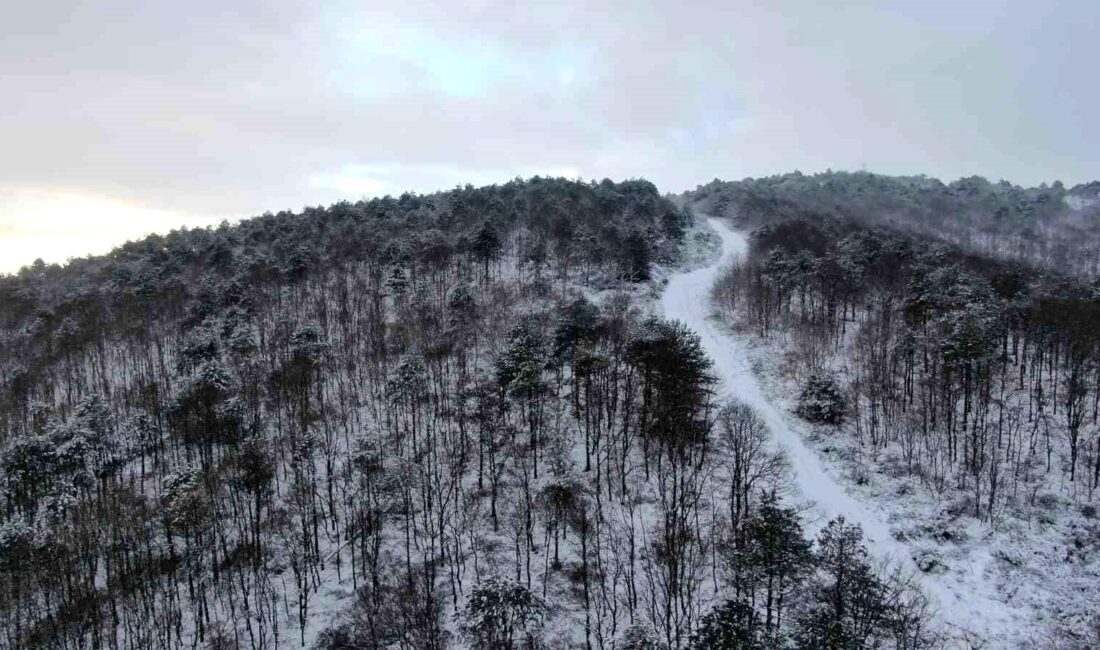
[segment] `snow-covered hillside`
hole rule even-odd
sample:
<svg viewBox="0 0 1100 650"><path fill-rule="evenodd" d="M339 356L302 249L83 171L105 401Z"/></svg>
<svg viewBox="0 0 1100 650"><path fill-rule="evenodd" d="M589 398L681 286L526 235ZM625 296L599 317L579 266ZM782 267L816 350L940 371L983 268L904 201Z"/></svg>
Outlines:
<svg viewBox="0 0 1100 650"><path fill-rule="evenodd" d="M722 256L709 266L671 277L661 300L666 317L679 320L697 332L721 379L720 392L723 397L734 397L753 406L766 421L773 434L788 454L794 473L793 479L802 499L807 502L807 529L812 532L829 519L839 515L861 526L871 547L881 560L901 564L912 571L922 587L934 598L943 622L960 633L969 632L1000 646L1019 635L1017 627L1028 620L1015 607L999 599L984 570L990 556L971 558L971 564L956 571L935 575L920 573L913 559L917 550L896 538L879 504L868 503L855 498L846 488L835 469L828 466L805 441L803 425L763 390L753 371L743 338L728 332L724 325L713 318L709 298L711 288L721 268L747 252L748 244L744 234L730 229L722 220L712 218L708 221L722 240Z"/></svg>

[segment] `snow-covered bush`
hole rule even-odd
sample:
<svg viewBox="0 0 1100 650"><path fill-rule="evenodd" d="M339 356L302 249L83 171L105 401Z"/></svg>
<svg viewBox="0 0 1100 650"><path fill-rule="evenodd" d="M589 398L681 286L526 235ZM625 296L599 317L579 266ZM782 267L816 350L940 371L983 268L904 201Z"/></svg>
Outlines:
<svg viewBox="0 0 1100 650"><path fill-rule="evenodd" d="M626 629L623 633L618 647L622 650L663 650L665 646L659 641L653 631L643 625L632 625Z"/></svg>
<svg viewBox="0 0 1100 650"><path fill-rule="evenodd" d="M484 581L475 589L468 600L465 616L465 628L476 648L511 649L521 640L528 646L542 623L544 604L522 584L494 577Z"/></svg>
<svg viewBox="0 0 1100 650"><path fill-rule="evenodd" d="M164 519L172 526L187 534L193 534L205 528L210 516L214 513L208 496L203 488L201 470L194 466L186 466L169 474L162 482L162 497Z"/></svg>
<svg viewBox="0 0 1100 650"><path fill-rule="evenodd" d="M747 650L763 649L765 645L759 637L761 626L753 608L747 604L734 600L728 600L702 618L699 627L692 636L689 647L692 650L704 650L718 648L733 648Z"/></svg>
<svg viewBox="0 0 1100 650"><path fill-rule="evenodd" d="M0 524L0 569L10 572L18 571L24 564L28 564L33 547L34 533L33 527L26 523L22 517L16 516Z"/></svg>
<svg viewBox="0 0 1100 650"><path fill-rule="evenodd" d="M837 425L844 421L847 405L847 400L835 377L827 372L818 370L810 374L803 385L798 400L796 413L803 418L813 423Z"/></svg>

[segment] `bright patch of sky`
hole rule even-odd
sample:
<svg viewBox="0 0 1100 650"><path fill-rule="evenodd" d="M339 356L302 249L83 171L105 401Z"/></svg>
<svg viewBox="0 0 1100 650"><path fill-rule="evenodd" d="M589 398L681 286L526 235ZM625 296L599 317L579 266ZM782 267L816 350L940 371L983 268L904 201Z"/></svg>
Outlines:
<svg viewBox="0 0 1100 650"><path fill-rule="evenodd" d="M483 39L447 35L420 28L376 25L342 27L335 41L338 63L330 69L331 80L352 93L382 98L403 94L417 87L459 99L484 97L503 88L565 93L573 86L590 81L595 54L592 48L568 43L559 44L546 50L522 50Z"/></svg>
<svg viewBox="0 0 1100 650"><path fill-rule="evenodd" d="M20 188L0 187L0 271L13 271L40 259L48 263L63 263L69 258L108 252L122 243L155 232L167 232L187 222L197 225L212 225L218 220L148 207L80 192ZM34 215L34 219L25 219L23 215Z"/></svg>
<svg viewBox="0 0 1100 650"><path fill-rule="evenodd" d="M333 190L351 199L388 195L397 196L404 192L414 192L425 193L470 184L478 186L506 182L512 178L539 175L574 179L579 177L577 169L568 167L508 170L504 169L461 169L446 165L349 164L339 168L310 175L309 186L319 190Z"/></svg>

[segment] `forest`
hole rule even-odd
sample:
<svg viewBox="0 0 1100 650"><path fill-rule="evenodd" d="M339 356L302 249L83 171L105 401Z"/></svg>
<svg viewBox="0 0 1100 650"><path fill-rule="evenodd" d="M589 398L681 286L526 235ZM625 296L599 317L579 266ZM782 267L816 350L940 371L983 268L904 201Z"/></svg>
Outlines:
<svg viewBox="0 0 1100 650"><path fill-rule="evenodd" d="M938 485L970 486L976 516L994 518L1005 509L1004 499L1017 497L1035 474L1053 471L1055 460L1066 477L1064 489L1075 499L1092 501L1100 482L1100 332L1100 285L1016 263L976 256L886 228L869 228L835 220L791 219L764 226L754 232L750 258L730 269L717 290L728 313L737 313L762 338L778 332L789 333L804 366L807 418L832 425L851 415L857 435L865 436L872 447L899 443L906 469ZM840 391L834 378L820 372L827 357L842 348L850 362L851 390ZM1068 454L1054 457L1064 444Z"/></svg>
<svg viewBox="0 0 1100 650"><path fill-rule="evenodd" d="M859 188L871 182L887 188L894 180L855 176L855 185L839 190L835 176L714 184L702 190L705 200L741 217L753 231L749 256L726 271L713 292L728 322L768 345L784 367L780 372L796 392L796 413L820 427L830 446L847 446L851 472L858 484L884 473L901 485L916 485L950 511L914 534L951 542L951 536L966 535L966 521L977 521L982 534L1013 531L1018 539L1048 539L1053 569L1068 582L1052 588L1072 602L1066 620L1058 621L1059 647L1089 647L1079 634L1098 625L1094 559L1100 547L1100 527L1096 523L1100 476L1100 285L1089 272L1098 259L1091 242L1097 231L1095 217L1075 256L1052 253L1075 233L1058 231L1056 237L1027 240L1028 229L1065 218L1054 209L1028 217L1016 245L1005 246L1014 227L1004 226L997 235L957 237L951 233L991 222L975 210L957 218L895 226L882 212L883 200ZM829 206L826 196L861 192L867 202ZM1013 570L1027 563L1009 555L1001 559ZM911 216L921 203L915 200L898 214ZM803 183L791 192L774 188L789 182ZM1068 195L1057 186L1043 191ZM774 191L779 201L762 199ZM1043 196L1031 189L1021 195Z"/></svg>
<svg viewBox="0 0 1100 650"><path fill-rule="evenodd" d="M809 648L820 638L923 640L922 620L893 605L919 596L873 570L856 528L835 521L813 553L793 513L774 497L782 463L766 449L764 429L747 408L712 403L708 363L689 330L644 313L637 295L655 264L674 264L692 216L642 181L590 184L538 178L485 188L341 204L149 238L61 267L36 264L1 280L3 339L0 380L4 522L0 530L0 618L5 646L67 648L470 647L712 647L723 634L764 647L798 633ZM818 597L795 599L794 586L813 583ZM847 612L840 627L827 622L832 610ZM798 626L785 620L799 599Z"/></svg>
<svg viewBox="0 0 1100 650"><path fill-rule="evenodd" d="M966 511L987 524L1032 514L1051 494L1094 518L1100 475L1100 312L1091 239L1081 239L1071 267L1053 269L1064 224L1087 210L1087 188L1026 190L970 180L956 184L852 174L853 185L800 176L707 185L682 197L663 196L648 180L586 182L538 177L485 187L342 203L150 237L61 266L38 263L0 280L0 648L320 648L859 649L944 647L947 638L908 569L876 559L858 526L838 517L809 532L789 486L791 465L751 406L719 394L717 377L696 333L654 309L664 276L692 265L711 237L696 213L728 217L754 231L750 255L724 273L714 292L717 309L758 337L792 340L801 392L797 417L848 434L932 490L966 493ZM1012 206L994 232L970 201ZM948 202L974 219L953 231L934 219ZM879 220L886 195L900 208ZM1069 214L1046 203L1076 204Z"/></svg>

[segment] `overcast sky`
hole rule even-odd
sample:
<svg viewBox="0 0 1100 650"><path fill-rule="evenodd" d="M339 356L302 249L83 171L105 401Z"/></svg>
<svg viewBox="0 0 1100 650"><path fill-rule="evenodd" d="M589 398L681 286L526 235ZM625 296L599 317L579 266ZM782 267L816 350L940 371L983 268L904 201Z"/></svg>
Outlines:
<svg viewBox="0 0 1100 650"><path fill-rule="evenodd" d="M848 2L819 0L613 2L484 0L353 2L190 0L186 2L36 0L4 3L0 17L0 270L12 270L40 256L50 262L105 249L149 231L401 191L427 191L538 174L591 178L645 177L676 193L712 179L856 168L885 173L924 173L950 179L974 173L1028 185L1058 179L1070 185L1100 177L1099 1L1089 0Z"/></svg>

